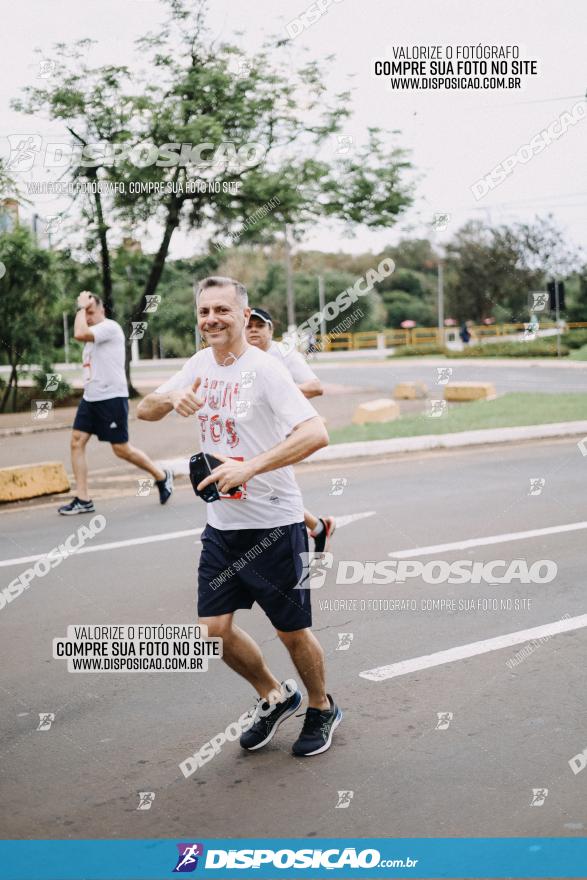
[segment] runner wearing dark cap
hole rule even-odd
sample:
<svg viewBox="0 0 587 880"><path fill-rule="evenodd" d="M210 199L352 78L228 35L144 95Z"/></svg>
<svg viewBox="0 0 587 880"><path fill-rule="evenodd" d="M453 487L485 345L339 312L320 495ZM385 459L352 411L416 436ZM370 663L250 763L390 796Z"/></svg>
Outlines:
<svg viewBox="0 0 587 880"><path fill-rule="evenodd" d="M307 399L323 395L323 389L320 381L310 368L302 355L293 348L286 352L273 341L273 319L268 311L259 307L253 307L245 331L248 342L271 355L283 364L289 372L297 386ZM336 528L335 518L331 516L317 517L308 510L304 510L304 521L314 542L316 552L322 552L328 549L330 539Z"/></svg>

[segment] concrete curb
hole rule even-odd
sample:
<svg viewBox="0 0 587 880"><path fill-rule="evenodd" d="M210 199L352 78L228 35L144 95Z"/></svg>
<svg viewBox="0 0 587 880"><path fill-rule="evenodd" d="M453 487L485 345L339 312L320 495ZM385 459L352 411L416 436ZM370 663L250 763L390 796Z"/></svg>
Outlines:
<svg viewBox="0 0 587 880"><path fill-rule="evenodd" d="M587 437L587 420L579 421L507 428L487 429L442 434L336 444L320 450L306 460L310 462L331 461L389 454L464 447L491 444L582 435Z"/></svg>
<svg viewBox="0 0 587 880"><path fill-rule="evenodd" d="M20 426L0 428L0 438L6 437L26 435L56 431L71 431L73 427L73 417L72 420L66 424L51 424L40 426ZM136 416L129 413L129 422L136 421Z"/></svg>
<svg viewBox="0 0 587 880"><path fill-rule="evenodd" d="M570 422L509 428L487 429L438 435L425 435L412 437L350 443L335 444L318 451L299 464L324 462L411 452L420 452L430 450L468 447L481 445L563 437L568 436L587 436L587 421ZM176 476L189 474L188 459L179 458L160 461L161 465L171 469Z"/></svg>
<svg viewBox="0 0 587 880"><path fill-rule="evenodd" d="M17 426L13 428L0 428L0 438L6 437L27 435L52 431L67 430L71 431L72 427L71 424L66 425L59 424L55 425L50 425L39 427L33 427Z"/></svg>
<svg viewBox="0 0 587 880"><path fill-rule="evenodd" d="M417 366L452 366L475 365L483 367L491 366L509 368L513 366L528 368L532 367L583 370L587 370L587 361L569 361L566 359L544 358L456 358L431 356L427 357L412 356L410 357L385 359L381 358L374 358L368 366L387 367L394 365L409 365L413 364ZM337 362L314 362L314 365L322 369L337 369L343 363L342 359ZM346 366L365 366L365 364L354 361L354 365L350 358ZM309 361L311 366L313 361Z"/></svg>

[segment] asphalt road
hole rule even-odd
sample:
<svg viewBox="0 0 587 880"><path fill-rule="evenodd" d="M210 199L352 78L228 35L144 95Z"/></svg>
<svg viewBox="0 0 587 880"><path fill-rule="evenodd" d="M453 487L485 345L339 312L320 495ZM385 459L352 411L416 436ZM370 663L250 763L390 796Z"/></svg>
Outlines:
<svg viewBox="0 0 587 880"><path fill-rule="evenodd" d="M371 387L390 395L396 383L404 381L421 381L426 383L430 391L437 386L437 368L448 366L452 371L451 381L477 381L494 383L498 394L517 391L534 392L587 392L587 369L570 363L559 366L550 366L544 362L519 364L512 360L495 364L486 362L481 364L462 359L452 360L403 358L387 360L380 363L360 364L340 363L334 364L314 363L312 367L323 381L330 381L329 377L336 375L336 382Z"/></svg>
<svg viewBox="0 0 587 880"><path fill-rule="evenodd" d="M546 443L399 457L392 460L297 469L306 502L311 509L340 516L376 512L341 529L333 542L334 562L323 587L313 592L315 628L327 654L329 688L346 714L328 754L297 760L289 752L303 719L290 718L267 749L246 754L233 742L187 780L178 764L237 719L253 700L251 688L216 660L202 673L71 674L62 660L52 660L52 639L64 635L68 624L193 623L197 535L140 543L70 557L0 611L0 685L4 707L0 720L1 824L5 838L70 838L382 836L585 836L587 771L574 775L567 762L587 746L584 703L587 632L580 628L535 642L532 654L511 665L524 642L411 672L370 681L362 672L585 614L585 529L555 533L551 527L584 521L586 462L572 440ZM550 583L427 584L416 578L401 584L336 584L339 561L384 561L404 549L414 560L553 560L559 571ZM185 487L162 510L152 497L109 498L99 504L107 525L93 545L203 527L204 508ZM66 520L41 507L0 514L0 558L11 560L49 551L81 525L82 517ZM260 642L271 667L281 679L295 673L260 610L239 613L239 622ZM480 600L480 607L469 611L425 610L434 599ZM494 544L426 552L427 547L498 535ZM378 610L369 601L416 599L417 610ZM27 567L26 561L0 567L3 587ZM156 793L150 810L137 810L139 791ZM37 730L40 712L55 714L50 730ZM342 496L329 495L334 477L348 480ZM502 536L542 529L547 533L510 541ZM349 649L338 651L339 633L353 633ZM347 808L336 808L340 791L354 792ZM529 495L530 479L545 479L541 494ZM543 803L532 805L533 789L549 789ZM452 713L448 726L440 730L438 713ZM348 604L335 610L334 599Z"/></svg>
<svg viewBox="0 0 587 880"><path fill-rule="evenodd" d="M430 390L437 385L437 367L451 367L453 380L494 382L498 394L514 391L587 391L587 364L563 360L558 366L555 361L526 359L521 362L514 359L484 360L480 363L473 360L434 358L406 358L364 361L341 358L337 361L309 360L311 367L324 382L332 382L384 391L388 395L398 381L424 381ZM133 376L138 386L155 387L161 376L171 375L176 368L170 362L149 362L133 368Z"/></svg>
<svg viewBox="0 0 587 880"><path fill-rule="evenodd" d="M472 362L408 359L366 363L357 362L313 363L313 367L327 388L325 395L312 401L319 414L325 418L329 429L349 424L358 404L376 397L390 397L396 384L403 381L423 381L428 387L430 396L442 396L443 386L437 384L439 365L450 366L453 381L485 381L494 383L498 394L514 391L527 391L557 393L587 391L587 366L571 365L549 366L542 363L520 364L512 362L493 364L476 364ZM62 460L69 473L69 433L75 410L58 410L53 411L53 424L62 425L61 429L2 437L0 448L0 466L20 465L45 460ZM156 460L187 458L194 452L195 439L192 422L172 416L159 423L146 423L133 419L130 424L130 440ZM105 483L114 485L126 480L127 466L114 458L108 444L92 440L88 452L93 481L102 488ZM134 374L136 383L145 394L174 372L175 367L167 363L152 362L137 369ZM402 414L421 411L424 405L422 401L399 401ZM15 417L0 417L0 428L11 428ZM29 427L47 427L43 424L27 418L24 423ZM137 406L131 401L131 413Z"/></svg>

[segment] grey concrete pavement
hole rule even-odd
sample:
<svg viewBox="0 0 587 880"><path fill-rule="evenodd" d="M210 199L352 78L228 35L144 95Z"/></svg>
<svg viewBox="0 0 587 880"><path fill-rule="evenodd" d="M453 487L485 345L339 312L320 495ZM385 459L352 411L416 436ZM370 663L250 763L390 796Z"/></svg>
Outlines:
<svg viewBox="0 0 587 880"><path fill-rule="evenodd" d="M417 578L402 584L336 584L334 568L313 596L315 628L327 654L329 687L346 714L331 750L320 758L294 759L288 752L303 719L291 718L265 750L244 754L234 742L186 781L177 765L241 715L255 697L250 688L218 661L206 673L68 674L64 662L51 659L51 642L71 624L192 623L198 550L197 535L70 557L0 612L2 713L0 727L3 829L6 837L174 837L263 836L560 836L585 834L584 789L587 773L574 775L567 762L586 746L582 695L587 638L584 629L551 637L512 670L506 664L518 649L508 648L384 681L367 681L359 675L365 670L584 613L584 529L421 557L440 560L551 559L559 566L556 578L549 584L427 585ZM434 453L379 462L330 464L298 470L306 502L313 510L341 515L374 510L376 514L340 530L333 543L335 560L386 561L390 552L585 520L585 460L571 440L530 446ZM94 543L129 540L204 526L204 507L187 491L180 491L163 510L151 498L115 497L99 504L108 524ZM82 517L67 521L42 508L1 515L0 558L6 560L48 551L82 523ZM239 613L239 622L261 643L270 665L282 679L294 671L265 617L257 609ZM433 599L497 599L519 600L519 610L427 611L426 602ZM416 599L418 611L379 610L379 600ZM137 811L138 791L156 792L150 811ZM40 711L56 713L51 731L36 731ZM349 809L335 809L339 789L355 792ZM20 563L0 568L3 586L24 569ZM549 789L543 806L530 806L533 788ZM354 634L349 650L337 650L339 631ZM335 477L348 479L342 496L329 495ZM453 712L448 730L437 730L438 712ZM541 495L529 495L530 478L545 479Z"/></svg>

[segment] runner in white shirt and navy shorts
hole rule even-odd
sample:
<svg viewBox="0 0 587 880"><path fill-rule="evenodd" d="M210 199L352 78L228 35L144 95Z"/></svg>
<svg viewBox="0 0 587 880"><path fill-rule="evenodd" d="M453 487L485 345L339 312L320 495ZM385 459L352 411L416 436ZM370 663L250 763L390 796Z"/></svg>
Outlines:
<svg viewBox="0 0 587 880"><path fill-rule="evenodd" d="M235 496L207 505L208 521L202 537L203 548L199 568L198 611L200 617L216 616L251 607L256 600L278 630L291 631L312 626L309 590L293 590L302 577L301 553L308 553L308 542L304 526L301 494L294 477L293 468L289 466L256 476ZM205 348L190 359L181 371L156 390L160 394L192 386L198 376L202 379L198 394L205 402L196 415L202 450L216 456L228 456L236 460L249 459L277 445L297 425L316 416L314 409L297 390L285 370L253 346L248 346L242 355L225 366L216 364L212 348ZM263 547L271 543L270 552L260 552L250 563L244 558L247 551L259 544ZM243 564L239 571L221 578L227 567L243 557Z"/></svg>
<svg viewBox="0 0 587 880"><path fill-rule="evenodd" d="M137 411L139 418L158 420L173 410L185 417L193 416L202 451L223 461L198 488L215 481L221 498L206 505L207 523L204 531L198 573L198 616L210 635L223 638L223 661L252 684L259 696L249 727L241 736L241 747L256 751L271 740L280 724L297 710L303 698L293 680L280 681L270 672L256 643L234 623L234 613L258 604L266 614L292 659L308 691L308 707L302 731L292 750L299 757L326 752L343 715L325 689L324 653L311 630L310 590L305 586L310 565L302 499L291 465L329 442L323 422L295 384L287 370L272 357L246 342L244 329L250 313L245 287L231 278L212 277L200 282L197 294L198 327L209 346L194 355L179 372L142 401Z"/></svg>
<svg viewBox="0 0 587 880"><path fill-rule="evenodd" d="M161 504L165 504L173 492L173 477L170 471L158 467L142 450L130 445L128 430L128 389L125 372L125 339L123 331L118 323L106 317L102 299L84 290L78 297L73 336L78 340L85 342L83 353L83 370L84 392L74 420L71 441L71 456L77 493L71 502L58 508L58 513L67 516L95 512L94 504L88 493L87 470L85 451L88 442L93 434L101 441L109 442L116 456L129 462L149 473L157 487Z"/></svg>
<svg viewBox="0 0 587 880"><path fill-rule="evenodd" d="M73 429L96 435L99 440L114 443L125 443L129 440L128 427L128 390L124 368L124 358L125 338L121 327L114 320L105 319L92 327L93 341L85 343L82 362L84 383L84 394L77 411Z"/></svg>

